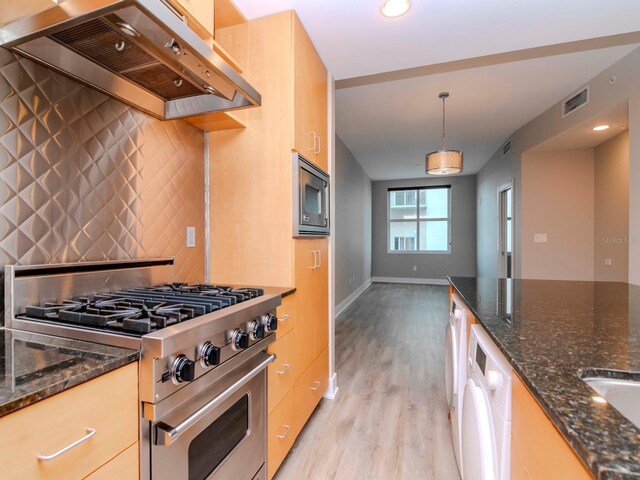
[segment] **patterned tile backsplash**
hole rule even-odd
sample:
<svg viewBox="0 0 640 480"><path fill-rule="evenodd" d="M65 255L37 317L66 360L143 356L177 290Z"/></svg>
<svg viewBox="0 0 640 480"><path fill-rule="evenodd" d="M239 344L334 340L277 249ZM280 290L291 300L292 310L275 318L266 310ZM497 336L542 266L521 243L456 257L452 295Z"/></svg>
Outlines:
<svg viewBox="0 0 640 480"><path fill-rule="evenodd" d="M183 121L163 122L150 117L83 85L0 48L0 268L7 264L32 264L168 256L176 257L176 278L182 281L195 282L204 280L204 133ZM196 226L196 248L185 248L185 226Z"/></svg>

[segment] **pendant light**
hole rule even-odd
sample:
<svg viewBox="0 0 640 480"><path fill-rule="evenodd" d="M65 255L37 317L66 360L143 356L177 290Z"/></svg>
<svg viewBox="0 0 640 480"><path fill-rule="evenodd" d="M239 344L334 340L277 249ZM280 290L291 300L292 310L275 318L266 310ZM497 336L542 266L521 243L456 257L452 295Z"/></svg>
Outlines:
<svg viewBox="0 0 640 480"><path fill-rule="evenodd" d="M439 94L439 98L442 99L443 110L442 117L442 126L441 149L427 154L425 158L425 170L427 174L434 175L450 175L462 172L463 168L463 152L456 150L447 150L445 146L445 99L449 97L449 92L443 92Z"/></svg>

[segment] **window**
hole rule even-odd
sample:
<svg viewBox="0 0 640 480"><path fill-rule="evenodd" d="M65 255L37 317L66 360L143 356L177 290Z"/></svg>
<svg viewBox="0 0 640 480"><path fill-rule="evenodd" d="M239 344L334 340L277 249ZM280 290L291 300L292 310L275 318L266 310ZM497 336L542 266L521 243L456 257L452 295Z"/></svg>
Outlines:
<svg viewBox="0 0 640 480"><path fill-rule="evenodd" d="M407 252L446 253L450 252L450 186L444 187L427 187L412 189L396 189L388 191L388 251L393 252Z"/></svg>

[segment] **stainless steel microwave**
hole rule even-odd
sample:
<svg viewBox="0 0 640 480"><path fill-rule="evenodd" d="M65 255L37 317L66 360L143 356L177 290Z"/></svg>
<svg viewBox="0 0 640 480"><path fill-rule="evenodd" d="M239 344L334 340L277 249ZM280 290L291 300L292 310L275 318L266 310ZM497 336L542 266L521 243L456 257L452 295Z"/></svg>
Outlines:
<svg viewBox="0 0 640 480"><path fill-rule="evenodd" d="M299 154L294 152L293 157L293 236L325 236L330 234L329 217L329 175L314 165Z"/></svg>

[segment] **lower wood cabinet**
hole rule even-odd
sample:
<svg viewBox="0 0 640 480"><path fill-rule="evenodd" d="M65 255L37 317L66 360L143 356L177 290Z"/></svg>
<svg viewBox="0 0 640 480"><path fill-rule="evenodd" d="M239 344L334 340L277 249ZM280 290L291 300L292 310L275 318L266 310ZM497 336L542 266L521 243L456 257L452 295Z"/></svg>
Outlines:
<svg viewBox="0 0 640 480"><path fill-rule="evenodd" d="M294 398L296 411L298 416L301 420L301 425L305 424L327 389L328 379L328 348L325 349L309 368L294 385Z"/></svg>
<svg viewBox="0 0 640 480"><path fill-rule="evenodd" d="M139 443L137 442L87 477L86 480L139 480Z"/></svg>
<svg viewBox="0 0 640 480"><path fill-rule="evenodd" d="M295 356L295 349L296 331L292 331L269 346L268 352L276 355L276 360L268 366L268 410L270 413L292 387L298 376L297 373L300 367Z"/></svg>
<svg viewBox="0 0 640 480"><path fill-rule="evenodd" d="M295 406L294 392L292 388L284 397L276 407L269 413L268 420L268 457L267 466L269 480L273 477L291 448L300 431L301 426L298 424L297 413Z"/></svg>
<svg viewBox="0 0 640 480"><path fill-rule="evenodd" d="M593 480L593 476L581 460L574 452L515 372L514 371L512 385L512 449L511 476L512 480Z"/></svg>
<svg viewBox="0 0 640 480"><path fill-rule="evenodd" d="M0 418L0 463L2 467L1 478L56 479L81 479L87 477L138 442L138 370L136 362L128 365ZM124 476L125 469L119 468L120 475L112 478L138 478L137 447L134 461L123 459L129 467L130 476ZM94 432L83 442L67 451L54 456L59 451ZM51 459L39 459L39 456L51 456Z"/></svg>
<svg viewBox="0 0 640 480"><path fill-rule="evenodd" d="M281 338L294 328L296 316L295 301L295 295L293 294L283 297L281 305L277 308L278 328L276 331L276 340Z"/></svg>

